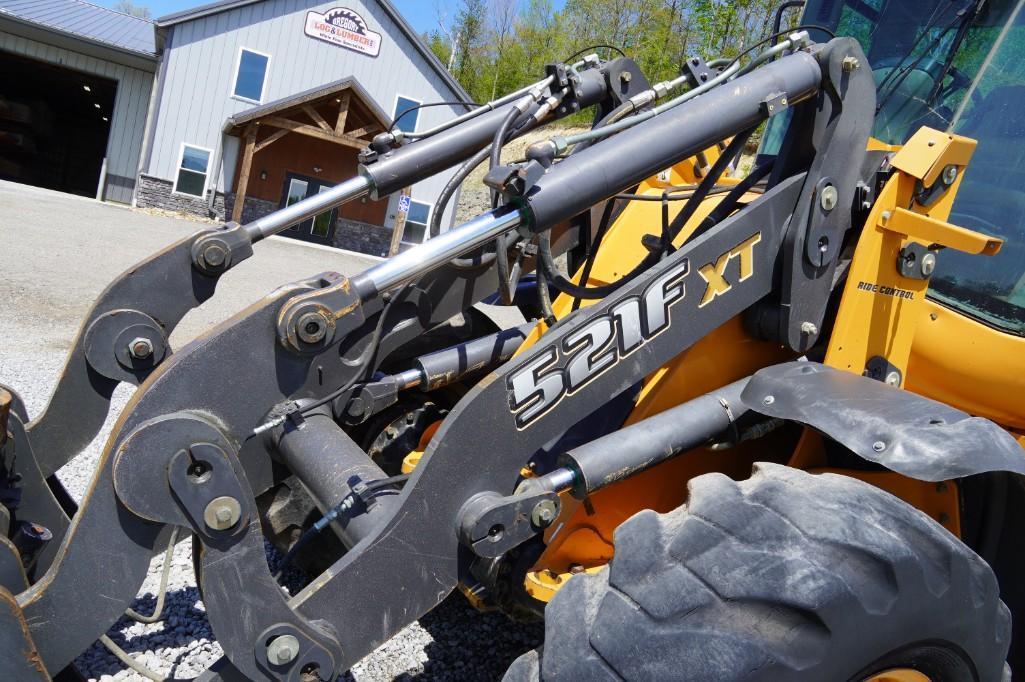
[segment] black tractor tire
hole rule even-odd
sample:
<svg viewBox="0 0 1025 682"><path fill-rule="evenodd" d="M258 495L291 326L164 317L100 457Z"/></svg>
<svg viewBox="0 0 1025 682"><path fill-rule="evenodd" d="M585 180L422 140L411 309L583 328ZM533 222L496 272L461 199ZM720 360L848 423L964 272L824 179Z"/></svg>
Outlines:
<svg viewBox="0 0 1025 682"><path fill-rule="evenodd" d="M615 530L615 555L609 566L596 574L574 576L546 607L544 647L516 659L505 680L807 680L811 681L862 680L892 668L914 668L936 682L1001 681L1010 638L1010 613L999 598L997 580L988 565L965 545L922 512L885 492L855 479L835 474L816 475L776 464L758 464L751 478L740 483L720 474L706 474L690 481L688 504L666 515L643 510Z"/></svg>

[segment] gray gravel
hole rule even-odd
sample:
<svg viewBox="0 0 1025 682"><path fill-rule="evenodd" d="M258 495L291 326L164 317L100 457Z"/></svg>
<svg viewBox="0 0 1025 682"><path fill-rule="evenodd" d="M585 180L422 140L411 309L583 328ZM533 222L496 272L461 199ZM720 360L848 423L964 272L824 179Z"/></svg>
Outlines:
<svg viewBox="0 0 1025 682"><path fill-rule="evenodd" d="M0 382L13 386L24 399L31 416L39 413L47 402L80 321L94 299L114 276L159 248L196 229L196 224L0 181ZM356 680L496 680L514 657L540 643L541 626L514 624L500 614L478 614L457 594L419 622L415 622L356 665L346 677ZM111 628L110 637L138 660L163 675L186 680L221 656L196 588L191 563L191 540L184 540L174 551L164 620L147 626L123 619ZM170 340L175 348L284 283L330 269L351 275L373 263L370 258L273 238L257 248L254 258L224 276L213 299L187 315ZM94 465L115 420L134 389L123 385L115 392L112 413L97 439L77 458L58 473L73 496L80 500L91 479ZM79 658L76 665L92 680L143 680L97 643ZM132 608L144 614L153 611L163 557L156 558Z"/></svg>

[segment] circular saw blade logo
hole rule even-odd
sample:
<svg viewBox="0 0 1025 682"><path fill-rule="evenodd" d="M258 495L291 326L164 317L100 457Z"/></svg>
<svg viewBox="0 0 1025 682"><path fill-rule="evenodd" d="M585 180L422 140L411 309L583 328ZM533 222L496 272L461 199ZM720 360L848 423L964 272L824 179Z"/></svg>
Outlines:
<svg viewBox="0 0 1025 682"><path fill-rule="evenodd" d="M362 17L351 9L337 6L323 13L308 11L304 31L307 36L373 57L378 57L382 35L370 30Z"/></svg>

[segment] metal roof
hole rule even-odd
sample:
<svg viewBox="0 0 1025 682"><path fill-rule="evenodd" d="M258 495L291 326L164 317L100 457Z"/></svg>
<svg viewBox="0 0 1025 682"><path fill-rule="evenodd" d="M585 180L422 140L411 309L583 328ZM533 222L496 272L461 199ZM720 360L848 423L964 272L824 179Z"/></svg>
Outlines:
<svg viewBox="0 0 1025 682"><path fill-rule="evenodd" d="M151 21L131 16L79 0L0 0L0 16L39 26L108 47L156 59L156 41L154 25Z"/></svg>
<svg viewBox="0 0 1025 682"><path fill-rule="evenodd" d="M471 97L454 78L433 52L427 46L413 28L389 0L376 0L387 15L393 20L400 30L420 53L428 64L442 79L459 99L465 102L472 101ZM166 27L237 8L257 3L264 0L220 0L191 9L159 17L155 21L156 26L160 28ZM22 0L30 4L34 0ZM309 4L318 4L316 1ZM7 0L0 0L1 3Z"/></svg>

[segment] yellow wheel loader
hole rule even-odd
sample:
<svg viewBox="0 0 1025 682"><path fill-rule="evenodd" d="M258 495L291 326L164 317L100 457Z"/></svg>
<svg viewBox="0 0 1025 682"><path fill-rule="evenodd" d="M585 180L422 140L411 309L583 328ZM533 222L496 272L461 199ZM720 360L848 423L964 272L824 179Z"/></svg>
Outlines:
<svg viewBox="0 0 1025 682"><path fill-rule="evenodd" d="M1025 665L1025 553L1022 549L1025 447L1025 0L808 0L797 28L770 34L733 59L689 59L675 79L651 84L633 61L590 56L548 66L539 81L429 131L380 133L363 153L357 177L254 222L207 227L139 263L112 283L86 315L47 410L31 419L13 387L1 392L0 672L10 680L54 678L127 611L153 556L192 533L197 580L223 657L202 679L331 680L458 589L478 608L545 620L545 645L513 661L506 680L1006 680ZM320 273L281 287L172 354L166 338L185 312L214 295L218 277L245 262L262 239L345 201L385 195L456 166L434 216L482 161L494 208L430 239L358 274ZM76 506L53 475L96 434L119 382L139 385L108 440L87 496ZM553 128L516 161L502 155L507 142L584 109L594 111L592 129L568 136ZM501 328L476 303L502 305L524 317L521 325ZM306 576L293 594L278 583L294 567ZM284 555L268 566L265 538Z"/></svg>

